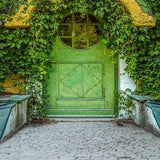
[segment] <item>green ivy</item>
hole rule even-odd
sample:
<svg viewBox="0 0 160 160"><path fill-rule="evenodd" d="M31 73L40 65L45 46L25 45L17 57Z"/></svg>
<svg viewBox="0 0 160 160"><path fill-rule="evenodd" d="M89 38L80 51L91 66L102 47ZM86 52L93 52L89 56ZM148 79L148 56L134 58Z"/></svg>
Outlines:
<svg viewBox="0 0 160 160"><path fill-rule="evenodd" d="M33 117L45 116L46 112L45 108L48 104L45 86L40 86L43 84L44 78L49 68L49 54L52 49L52 44L58 32L58 28L60 20L63 19L65 14L68 13L79 12L84 15L88 12L92 12L95 16L100 17L105 21L101 26L101 28L104 32L104 36L106 47L111 49L114 57L120 56L121 58L125 59L127 65L125 70L128 72L130 77L138 83L136 92L139 94L150 95L155 96L160 99L160 13L159 11L160 5L159 1L150 0L150 4L157 21L157 26L151 29L143 27L137 27L132 23L132 19L129 13L121 6L117 0L75 0L34 0L33 5L37 4L37 10L30 14L34 17L27 23L31 23L31 27L27 29L9 29L4 26L5 20L8 15L13 15L18 7L26 2L25 0L0 0L0 12L4 13L0 17L0 80L2 81L12 73L15 74L20 74L27 80L21 85L27 87L27 92L33 95L31 106L31 112ZM12 7L8 7L12 4Z"/></svg>

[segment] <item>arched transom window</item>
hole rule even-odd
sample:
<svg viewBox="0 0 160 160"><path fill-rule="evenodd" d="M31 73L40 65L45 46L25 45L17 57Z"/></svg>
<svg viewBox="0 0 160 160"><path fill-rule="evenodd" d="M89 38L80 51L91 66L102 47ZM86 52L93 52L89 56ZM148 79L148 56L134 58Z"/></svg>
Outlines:
<svg viewBox="0 0 160 160"><path fill-rule="evenodd" d="M99 28L99 22L97 18L89 14L85 15L87 16L82 15L79 13L74 13L74 14L67 16L64 19L61 23L59 27L59 34L60 38L64 43L70 47L77 49L83 49L88 48L92 46L98 42L102 35L102 33L100 29Z"/></svg>

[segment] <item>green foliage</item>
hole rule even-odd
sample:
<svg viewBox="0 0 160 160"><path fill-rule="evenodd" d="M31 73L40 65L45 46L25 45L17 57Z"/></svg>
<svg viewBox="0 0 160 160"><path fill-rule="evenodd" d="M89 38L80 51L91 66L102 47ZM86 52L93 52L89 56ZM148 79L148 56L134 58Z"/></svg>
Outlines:
<svg viewBox="0 0 160 160"><path fill-rule="evenodd" d="M121 6L120 6L118 1L108 0L101 0L97 1L89 0L34 0L33 4L37 6L37 10L30 14L34 17L27 23L31 23L31 27L27 29L10 29L0 24L0 66L4 66L0 68L0 79L2 80L11 74L21 74L26 80L24 84L27 88L27 92L33 95L32 105L31 109L33 110L33 119L37 115L45 116L45 107L47 106L47 102L45 86L41 86L42 83L49 67L49 54L52 49L52 42L54 41L57 34L60 20L64 18L64 15L73 13L74 12L79 12L84 15L89 12L92 12L95 16L100 17L105 21L101 25L101 29L103 30L106 47L110 48L113 52L113 57L120 55L121 58L124 58L127 64L126 70L129 74L129 76L139 84L136 92L140 94L151 95L160 98L160 31L160 13L159 11L160 5L159 1L150 0L151 7L157 20L156 28L150 29L143 27L137 27L132 23L132 19L128 12ZM14 14L17 9L20 5L25 3L25 0L8 0L10 1L0 0L0 10L3 14L0 18L0 23L5 24L5 18L10 14Z"/></svg>
<svg viewBox="0 0 160 160"><path fill-rule="evenodd" d="M118 95L119 103L119 108L118 108L120 112L121 112L119 116L121 117L134 118L135 114L134 116L135 108L135 106L132 100L127 96L130 92L131 95L131 91L128 89L125 91L119 91Z"/></svg>
<svg viewBox="0 0 160 160"><path fill-rule="evenodd" d="M151 29L143 27L137 27L131 23L131 18L127 12L118 12L109 16L108 16L106 24L112 24L107 26L107 30L106 39L107 37L106 43L107 47L110 47L113 51L114 56L119 55L125 59L127 66L125 70L129 73L129 75L133 80L137 81L137 88L136 93L141 94L155 96L160 100L160 11L159 13L160 2L156 2L150 1L153 12L155 14L157 21L156 27ZM112 15L113 19L110 17Z"/></svg>

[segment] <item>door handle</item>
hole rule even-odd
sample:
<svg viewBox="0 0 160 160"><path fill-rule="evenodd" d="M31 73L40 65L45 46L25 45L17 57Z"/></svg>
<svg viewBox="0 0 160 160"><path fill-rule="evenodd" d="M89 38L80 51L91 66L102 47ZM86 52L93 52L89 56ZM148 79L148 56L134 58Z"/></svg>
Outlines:
<svg viewBox="0 0 160 160"><path fill-rule="evenodd" d="M49 62L55 64L58 63L55 59L54 61L51 61Z"/></svg>

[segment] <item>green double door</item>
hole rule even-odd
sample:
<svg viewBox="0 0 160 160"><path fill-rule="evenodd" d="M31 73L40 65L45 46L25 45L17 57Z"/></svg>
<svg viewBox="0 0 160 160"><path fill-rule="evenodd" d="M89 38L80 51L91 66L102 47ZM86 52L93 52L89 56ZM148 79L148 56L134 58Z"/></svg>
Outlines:
<svg viewBox="0 0 160 160"><path fill-rule="evenodd" d="M60 42L60 40L56 40L58 41L53 45L53 52L51 53L52 65L47 77L47 89L49 97L48 97L50 105L47 110L48 117L110 117L114 116L114 108L115 104L114 100L115 86L115 82L114 63L112 62L112 58L110 54L110 51L106 49L102 40L96 45L91 48L87 49L73 49L68 47Z"/></svg>

